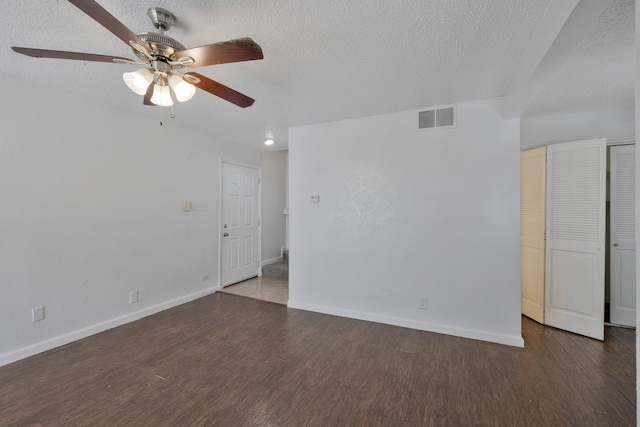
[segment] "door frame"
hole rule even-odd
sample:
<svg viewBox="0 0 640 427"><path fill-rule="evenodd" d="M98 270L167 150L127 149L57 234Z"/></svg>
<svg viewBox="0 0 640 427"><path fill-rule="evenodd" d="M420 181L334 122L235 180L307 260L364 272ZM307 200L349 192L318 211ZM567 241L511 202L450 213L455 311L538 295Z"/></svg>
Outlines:
<svg viewBox="0 0 640 427"><path fill-rule="evenodd" d="M218 264L217 285L218 289L222 289L222 269L223 233L223 216L224 212L223 193L223 164L227 164L237 166L258 170L258 244L258 276L262 276L262 263L261 256L262 234L262 166L225 160L219 156L219 171L218 202L218 227L217 231L218 235Z"/></svg>

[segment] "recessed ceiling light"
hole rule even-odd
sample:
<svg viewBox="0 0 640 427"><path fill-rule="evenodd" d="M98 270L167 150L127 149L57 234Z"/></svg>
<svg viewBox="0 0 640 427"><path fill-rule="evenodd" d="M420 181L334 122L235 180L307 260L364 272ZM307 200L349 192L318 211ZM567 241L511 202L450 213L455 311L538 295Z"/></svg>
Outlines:
<svg viewBox="0 0 640 427"><path fill-rule="evenodd" d="M264 143L268 146L273 145L275 141L272 139L266 139Z"/></svg>

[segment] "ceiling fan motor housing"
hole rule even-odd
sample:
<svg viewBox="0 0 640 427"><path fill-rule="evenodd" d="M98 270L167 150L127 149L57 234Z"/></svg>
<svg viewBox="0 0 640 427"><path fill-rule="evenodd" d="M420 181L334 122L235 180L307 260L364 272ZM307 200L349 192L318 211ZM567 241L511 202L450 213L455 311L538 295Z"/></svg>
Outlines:
<svg viewBox="0 0 640 427"><path fill-rule="evenodd" d="M175 16L170 12L164 9L157 7L153 7L148 10L148 15L151 19L154 27L160 30L160 33L144 32L135 35L141 40L148 44L152 52L155 59L162 61L173 61L175 52L185 50L185 46L174 39L165 35L164 32L169 30L175 22ZM134 53L143 60L148 59L144 54L134 48Z"/></svg>
<svg viewBox="0 0 640 427"><path fill-rule="evenodd" d="M186 49L183 45L174 39L163 34L145 32L137 34L138 38L148 44L155 55L161 60L164 58L167 60L173 60L173 56L176 52L181 51ZM134 53L141 59L145 60L147 58L141 53L134 49Z"/></svg>

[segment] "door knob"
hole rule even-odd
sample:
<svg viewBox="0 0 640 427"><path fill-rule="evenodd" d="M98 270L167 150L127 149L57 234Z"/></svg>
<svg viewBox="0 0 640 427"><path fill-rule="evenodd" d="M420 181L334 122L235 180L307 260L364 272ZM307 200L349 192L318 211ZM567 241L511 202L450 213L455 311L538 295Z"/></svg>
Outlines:
<svg viewBox="0 0 640 427"><path fill-rule="evenodd" d="M225 237L228 237L229 235L230 234L226 232L222 235Z"/></svg>
<svg viewBox="0 0 640 427"><path fill-rule="evenodd" d="M620 245L618 243L614 243L613 245L614 247L618 247Z"/></svg>

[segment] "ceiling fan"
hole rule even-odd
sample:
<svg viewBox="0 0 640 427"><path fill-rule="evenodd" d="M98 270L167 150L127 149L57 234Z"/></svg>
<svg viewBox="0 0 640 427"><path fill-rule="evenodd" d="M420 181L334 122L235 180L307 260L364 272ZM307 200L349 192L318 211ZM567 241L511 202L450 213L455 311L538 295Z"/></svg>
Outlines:
<svg viewBox="0 0 640 427"><path fill-rule="evenodd" d="M11 47L14 51L31 57L67 59L88 61L107 62L144 66L144 68L122 75L129 88L139 95L144 95L143 104L148 105L157 105L164 106L173 105L172 91L178 101L185 102L193 96L196 87L226 100L243 108L250 106L254 103L253 99L198 73L180 71L185 67L191 68L219 64L264 59L261 47L249 38L242 38L186 49L181 43L163 34L175 23L175 17L169 12L160 8L149 8L148 14L159 33L146 32L135 34L94 0L67 0L133 48L133 52L141 61L136 61L126 58L104 55L18 47Z"/></svg>

